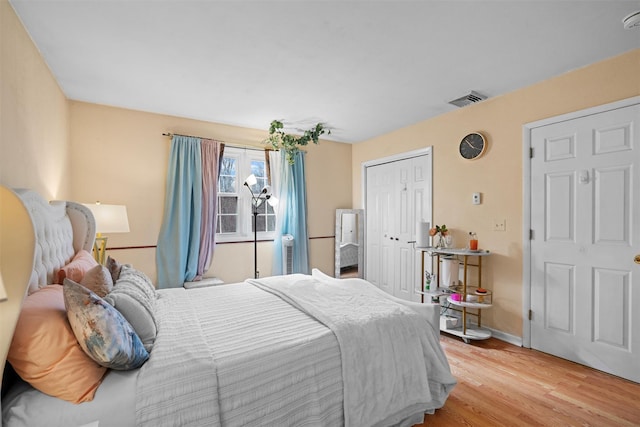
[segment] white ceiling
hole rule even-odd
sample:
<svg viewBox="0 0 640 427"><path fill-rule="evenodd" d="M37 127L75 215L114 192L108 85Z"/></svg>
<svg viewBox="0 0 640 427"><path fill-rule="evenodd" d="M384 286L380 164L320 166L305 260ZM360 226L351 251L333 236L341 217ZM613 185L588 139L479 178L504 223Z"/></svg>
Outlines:
<svg viewBox="0 0 640 427"><path fill-rule="evenodd" d="M359 142L458 108L447 102L475 90L491 98L586 65L640 47L640 29L624 30L621 18L640 9L640 0L472 1L322 1L50 0L9 0L69 99L266 130L273 119L282 119L292 127L306 128L320 120L333 129L330 139L346 142Z"/></svg>

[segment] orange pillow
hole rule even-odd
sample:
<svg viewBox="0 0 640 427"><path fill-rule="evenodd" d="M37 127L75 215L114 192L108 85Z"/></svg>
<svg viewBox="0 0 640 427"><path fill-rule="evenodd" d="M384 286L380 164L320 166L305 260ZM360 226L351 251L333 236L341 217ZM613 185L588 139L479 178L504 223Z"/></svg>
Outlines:
<svg viewBox="0 0 640 427"><path fill-rule="evenodd" d="M78 283L82 281L85 273L99 264L89 252L85 250L80 250L68 264L63 267L58 271L56 284L63 284L65 277Z"/></svg>
<svg viewBox="0 0 640 427"><path fill-rule="evenodd" d="M21 378L37 389L49 395L75 403L79 403L92 400L107 370L95 362L82 350L68 322L64 304L63 287L59 285L49 285L26 297L20 315L9 351L7 359Z"/></svg>

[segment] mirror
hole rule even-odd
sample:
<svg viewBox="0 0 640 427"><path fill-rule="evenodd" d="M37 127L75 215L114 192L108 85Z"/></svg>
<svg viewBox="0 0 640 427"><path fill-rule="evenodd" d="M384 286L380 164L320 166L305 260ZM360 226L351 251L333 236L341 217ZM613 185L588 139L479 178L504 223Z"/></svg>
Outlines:
<svg viewBox="0 0 640 427"><path fill-rule="evenodd" d="M364 209L336 209L336 216L335 241L335 278L341 278L356 277L363 278L364 268Z"/></svg>

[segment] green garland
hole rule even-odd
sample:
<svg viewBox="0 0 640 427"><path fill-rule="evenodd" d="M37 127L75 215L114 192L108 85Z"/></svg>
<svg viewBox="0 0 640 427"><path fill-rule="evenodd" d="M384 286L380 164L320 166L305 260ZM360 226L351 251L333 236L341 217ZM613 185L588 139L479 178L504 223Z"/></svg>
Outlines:
<svg viewBox="0 0 640 427"><path fill-rule="evenodd" d="M325 133L329 134L332 132L322 123L318 123L311 129L304 131L303 136L288 134L283 131L284 126L281 120L273 120L270 125L269 130L269 136L266 141L276 150L284 150L286 154L286 158L289 164L294 164L295 155L300 150L299 146L306 146L311 141L318 145L319 137Z"/></svg>

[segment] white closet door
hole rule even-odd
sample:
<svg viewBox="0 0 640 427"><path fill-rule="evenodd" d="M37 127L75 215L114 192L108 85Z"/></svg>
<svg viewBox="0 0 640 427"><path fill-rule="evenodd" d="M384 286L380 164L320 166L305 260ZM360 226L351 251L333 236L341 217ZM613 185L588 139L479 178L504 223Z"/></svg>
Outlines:
<svg viewBox="0 0 640 427"><path fill-rule="evenodd" d="M367 224L366 231L367 249L365 278L390 294L411 301L421 301L420 295L415 293L420 277L418 271L417 254L414 248L416 221L430 218L430 172L428 163L425 155L367 167L366 172L366 212Z"/></svg>
<svg viewBox="0 0 640 427"><path fill-rule="evenodd" d="M365 237L367 242L365 278L369 281L390 294L394 294L394 281L392 276L394 267L393 256L393 230L389 228L394 225L392 220L394 215L393 209L395 193L393 185L393 178L392 169L387 163L379 166L367 168L367 198L366 215L367 221Z"/></svg>

